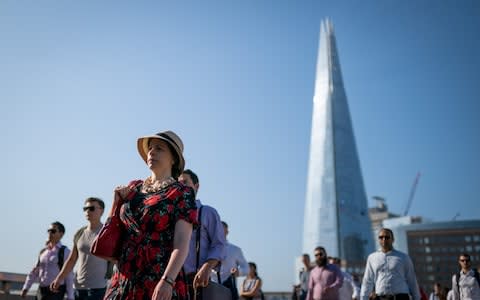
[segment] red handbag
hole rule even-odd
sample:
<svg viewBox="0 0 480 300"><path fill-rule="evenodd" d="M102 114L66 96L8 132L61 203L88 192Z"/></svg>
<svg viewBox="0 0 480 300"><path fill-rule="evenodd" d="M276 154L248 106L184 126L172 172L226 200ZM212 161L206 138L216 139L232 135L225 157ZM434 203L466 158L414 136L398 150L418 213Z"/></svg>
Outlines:
<svg viewBox="0 0 480 300"><path fill-rule="evenodd" d="M118 260L121 254L122 247L125 230L124 224L121 221L119 216L122 203L121 203L113 207L113 213L109 220L105 223L91 245L90 252L94 255L107 260ZM130 194L126 197L125 201L131 200L134 196L136 192L136 187L142 183L142 181L133 181L128 185L132 190ZM114 200L114 205L117 204Z"/></svg>
<svg viewBox="0 0 480 300"><path fill-rule="evenodd" d="M120 255L123 242L123 237L125 230L124 226L119 217L118 214L114 214L104 225L94 240L91 246L90 250L92 254L101 258L108 260L117 260Z"/></svg>

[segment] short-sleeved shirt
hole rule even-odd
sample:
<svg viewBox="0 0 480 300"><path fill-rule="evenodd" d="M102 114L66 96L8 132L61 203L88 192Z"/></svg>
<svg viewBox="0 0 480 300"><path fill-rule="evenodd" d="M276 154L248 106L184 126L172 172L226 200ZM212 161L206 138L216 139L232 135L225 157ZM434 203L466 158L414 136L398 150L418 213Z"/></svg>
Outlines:
<svg viewBox="0 0 480 300"><path fill-rule="evenodd" d="M87 228L83 228L82 232L78 235L78 240L75 241L78 252L78 260L74 283L76 289L90 289L105 288L107 284L107 279L105 278L107 271L107 261L91 254L90 248L95 238L101 229L101 225L97 230L93 231Z"/></svg>

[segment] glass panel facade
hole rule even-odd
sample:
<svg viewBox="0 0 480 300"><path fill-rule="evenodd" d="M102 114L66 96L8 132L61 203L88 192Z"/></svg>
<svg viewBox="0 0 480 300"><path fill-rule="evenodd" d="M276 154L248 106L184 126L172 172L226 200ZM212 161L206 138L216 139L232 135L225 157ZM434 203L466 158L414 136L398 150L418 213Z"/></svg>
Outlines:
<svg viewBox="0 0 480 300"><path fill-rule="evenodd" d="M374 250L374 246L365 192L347 100L343 84L332 25L326 20L321 26L317 71L313 108L309 166L308 172L305 211L303 253L312 253L315 246L322 246L326 248L328 255L339 257L346 261L347 265L353 267L357 264L363 269L367 255Z"/></svg>

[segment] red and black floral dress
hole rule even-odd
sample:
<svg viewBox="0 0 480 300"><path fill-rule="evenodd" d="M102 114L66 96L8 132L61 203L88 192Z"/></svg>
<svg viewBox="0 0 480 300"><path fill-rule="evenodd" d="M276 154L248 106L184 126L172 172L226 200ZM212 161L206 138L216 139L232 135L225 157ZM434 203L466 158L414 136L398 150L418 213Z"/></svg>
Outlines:
<svg viewBox="0 0 480 300"><path fill-rule="evenodd" d="M135 196L121 206L120 217L127 231L123 245L122 252L117 264L118 271L114 273L108 290L104 299L151 299L154 289L164 272L173 249L173 244L175 224L179 220L184 220L190 223L195 223L197 213L193 189L177 182L171 184L154 193L146 194L140 192L141 182L137 186ZM173 287L172 299L179 300L187 299L187 291L184 274L180 272Z"/></svg>

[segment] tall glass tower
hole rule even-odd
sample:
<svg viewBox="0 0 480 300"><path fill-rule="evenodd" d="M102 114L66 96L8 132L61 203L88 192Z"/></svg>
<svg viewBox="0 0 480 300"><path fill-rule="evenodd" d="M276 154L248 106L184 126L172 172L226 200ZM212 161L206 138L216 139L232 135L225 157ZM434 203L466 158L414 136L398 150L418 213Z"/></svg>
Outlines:
<svg viewBox="0 0 480 300"><path fill-rule="evenodd" d="M339 257L347 262L347 266L363 268L367 256L374 248L372 232L368 212L367 200L346 96L341 73L333 27L328 19L321 23L313 108L310 152L306 196L304 226L303 249L304 253L312 253L316 246L324 246L328 255Z"/></svg>

